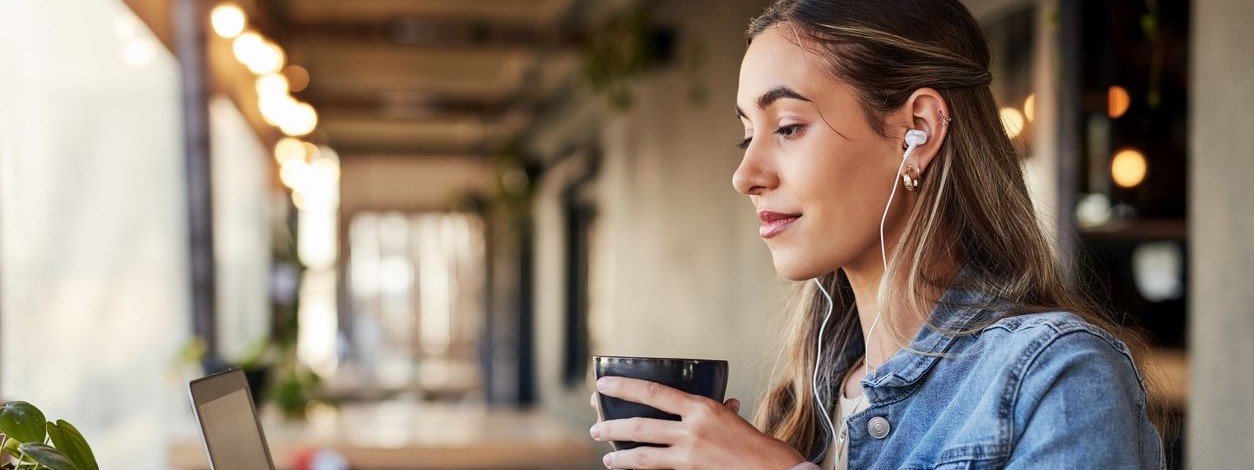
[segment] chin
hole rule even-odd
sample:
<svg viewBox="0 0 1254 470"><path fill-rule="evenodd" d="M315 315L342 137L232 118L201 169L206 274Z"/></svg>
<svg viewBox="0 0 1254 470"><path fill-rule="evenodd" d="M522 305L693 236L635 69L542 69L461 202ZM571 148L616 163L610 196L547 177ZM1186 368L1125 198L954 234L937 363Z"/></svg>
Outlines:
<svg viewBox="0 0 1254 470"><path fill-rule="evenodd" d="M835 270L826 268L824 265L813 262L813 260L796 259L786 256L776 254L773 258L775 268L780 275L786 279L794 281L804 281L819 277Z"/></svg>

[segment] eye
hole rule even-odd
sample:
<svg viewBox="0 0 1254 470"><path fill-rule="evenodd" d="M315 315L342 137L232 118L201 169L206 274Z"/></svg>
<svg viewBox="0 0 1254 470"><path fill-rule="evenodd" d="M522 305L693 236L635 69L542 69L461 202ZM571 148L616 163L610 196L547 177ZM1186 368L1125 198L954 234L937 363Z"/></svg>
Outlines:
<svg viewBox="0 0 1254 470"><path fill-rule="evenodd" d="M785 138L792 138L796 136L802 130L804 126L800 124L793 124L779 127L774 133Z"/></svg>
<svg viewBox="0 0 1254 470"><path fill-rule="evenodd" d="M752 138L751 137L747 137L737 144L737 147L741 150L747 150L747 148L750 144L752 140Z"/></svg>

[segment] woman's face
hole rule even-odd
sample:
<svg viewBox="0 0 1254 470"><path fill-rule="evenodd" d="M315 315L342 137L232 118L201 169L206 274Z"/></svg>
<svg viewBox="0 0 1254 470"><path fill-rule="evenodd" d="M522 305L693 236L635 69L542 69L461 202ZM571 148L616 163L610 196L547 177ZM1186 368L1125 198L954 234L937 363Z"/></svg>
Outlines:
<svg viewBox="0 0 1254 470"><path fill-rule="evenodd" d="M847 270L880 268L879 225L892 185L900 183L896 171L901 162L902 140L878 135L868 123L856 97L854 89L825 72L814 48L803 52L788 25L772 27L754 38L743 59L736 106L745 130L744 156L732 179L736 191L748 195L762 221L759 232L771 252L777 272L788 279L802 280L816 277L843 267ZM896 223L906 205L905 191L899 189L885 228L887 240L892 240ZM889 127L889 135L897 134Z"/></svg>

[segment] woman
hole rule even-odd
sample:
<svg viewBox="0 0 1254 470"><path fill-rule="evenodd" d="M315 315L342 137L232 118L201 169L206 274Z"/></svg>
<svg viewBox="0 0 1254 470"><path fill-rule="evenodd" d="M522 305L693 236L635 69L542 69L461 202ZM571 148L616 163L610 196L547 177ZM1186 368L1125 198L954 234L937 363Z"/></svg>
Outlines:
<svg viewBox="0 0 1254 470"><path fill-rule="evenodd" d="M740 76L737 113L745 127L744 156L732 184L749 197L762 221L760 231L781 276L806 283L808 298L788 329L787 366L758 408L756 427L738 417L738 402L720 403L647 382L608 377L597 382L597 392L642 403L682 416L679 422L635 419L600 422L590 432L596 441L624 440L666 444L611 453L603 461L608 468L661 469L974 468L1155 468L1163 466L1162 444L1138 364L1140 355L1129 335L1107 322L1070 287L1039 227L1023 179L1021 164L1002 126L990 88L989 50L979 25L957 0L779 0L751 24Z"/></svg>

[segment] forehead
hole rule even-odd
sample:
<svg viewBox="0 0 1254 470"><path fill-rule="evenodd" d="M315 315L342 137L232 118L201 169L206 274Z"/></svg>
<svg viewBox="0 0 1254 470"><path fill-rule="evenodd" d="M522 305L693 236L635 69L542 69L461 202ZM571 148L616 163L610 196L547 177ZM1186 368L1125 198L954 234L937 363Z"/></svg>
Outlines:
<svg viewBox="0 0 1254 470"><path fill-rule="evenodd" d="M740 71L737 105L748 112L751 107L756 109L755 100L764 93L779 86L786 86L805 94L810 91L820 87L820 81L829 78L814 66L814 54L805 51L797 43L797 38L790 28L777 25L769 28L753 38L745 54Z"/></svg>

